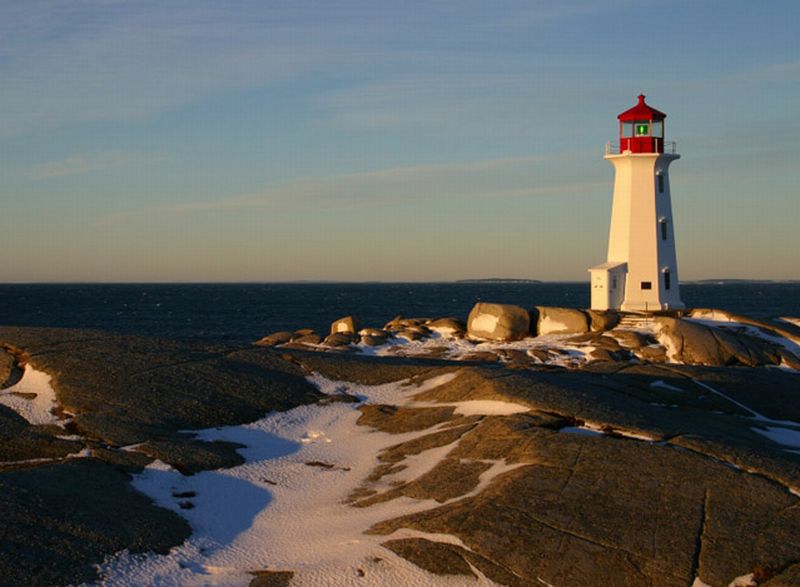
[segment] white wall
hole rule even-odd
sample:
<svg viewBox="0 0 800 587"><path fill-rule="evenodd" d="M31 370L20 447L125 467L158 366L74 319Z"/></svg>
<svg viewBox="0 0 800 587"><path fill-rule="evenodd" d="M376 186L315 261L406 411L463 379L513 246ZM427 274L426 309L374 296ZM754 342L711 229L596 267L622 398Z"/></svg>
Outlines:
<svg viewBox="0 0 800 587"><path fill-rule="evenodd" d="M654 310L683 307L679 295L677 264L669 187L668 168L671 162L677 159L679 155L626 153L604 157L615 166L615 180L607 262L627 263L627 272L623 310ZM667 218L669 231L667 240L661 240L660 218ZM665 290L662 270L668 266L671 273L671 290ZM658 193L656 172L664 175L664 192ZM652 289L646 290L641 288L642 282L650 282Z"/></svg>

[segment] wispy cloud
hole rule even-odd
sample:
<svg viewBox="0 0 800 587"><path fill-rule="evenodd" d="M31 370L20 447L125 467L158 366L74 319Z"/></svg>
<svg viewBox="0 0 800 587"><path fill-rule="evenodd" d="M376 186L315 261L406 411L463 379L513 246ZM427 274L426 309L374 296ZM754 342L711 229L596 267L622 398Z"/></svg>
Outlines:
<svg viewBox="0 0 800 587"><path fill-rule="evenodd" d="M465 2L456 16L449 2L443 1L412 5L368 2L364 0L277 2L246 1L222 4L213 0L178 0L170 2L151 0L76 0L69 2L50 0L27 0L23 2L0 2L0 110L0 136L60 125L96 121L140 120L192 101L243 89L280 85L305 76L311 79L335 72L341 88L353 79L388 80L386 87L359 87L340 100L354 102L359 92L373 93L364 97L371 105L382 90L403 97L402 79L386 73L423 72L430 76L426 84L412 89L422 99L425 86L433 93L426 119L445 116L469 95L492 93L494 79L486 79L480 72L496 72L499 65L514 57L507 54L499 59L477 46L471 49L442 46L440 29L464 23L489 39L507 23L519 23L584 14L605 5L585 0L562 1L556 11L543 0L533 6L523 0L506 0L497 7L475 0ZM394 125L403 111L392 104L372 107L353 124ZM447 80L454 91L446 101L445 86L430 83L438 75L461 70L476 74L473 80ZM354 112L332 95L329 108L344 121ZM514 91L505 82L494 91Z"/></svg>
<svg viewBox="0 0 800 587"><path fill-rule="evenodd" d="M73 2L30 0L23 3L0 2L0 75L4 81L0 88L0 136L34 129L90 121L137 120L196 99L242 88L268 86L304 73L359 59L359 54L337 40L344 27L324 28L324 22L303 20L301 10L277 3L247 3L230 6L208 1L159 3L149 0L130 2L111 2L100 0Z"/></svg>
<svg viewBox="0 0 800 587"><path fill-rule="evenodd" d="M113 152L78 154L70 156L64 159L39 163L28 169L26 174L29 179L36 180L44 180L61 177L86 174L107 169L125 166L134 163L162 161L162 157L119 151Z"/></svg>
<svg viewBox="0 0 800 587"><path fill-rule="evenodd" d="M529 157L434 165L406 166L330 177L304 179L274 187L261 193L242 195L210 201L159 205L116 213L98 219L99 224L111 224L140 218L198 214L206 212L234 212L249 209L290 207L296 209L310 208L316 211L324 208L403 206L423 205L421 212L437 202L459 207L478 200L541 197L567 193L584 193L608 186L606 180L587 180L558 173L554 182L553 168L570 162L572 157L563 155L559 157Z"/></svg>

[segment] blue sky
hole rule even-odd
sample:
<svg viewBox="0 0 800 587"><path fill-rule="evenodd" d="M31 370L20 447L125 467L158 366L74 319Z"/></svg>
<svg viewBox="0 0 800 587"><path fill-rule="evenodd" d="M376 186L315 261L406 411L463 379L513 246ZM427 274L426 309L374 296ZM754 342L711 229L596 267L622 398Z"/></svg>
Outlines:
<svg viewBox="0 0 800 587"><path fill-rule="evenodd" d="M666 129L683 157L670 168L681 278L800 278L800 213L796 175L800 130L796 104L800 82L800 3L795 1L687 0L441 1L409 2L273 0L252 2L114 0L0 1L0 234L0 281L275 281L301 279L366 280L442 280L493 276L567 280L587 280L586 267L604 261L613 181L612 167L602 159L603 144L617 134L616 118L643 91L651 104L668 114Z"/></svg>

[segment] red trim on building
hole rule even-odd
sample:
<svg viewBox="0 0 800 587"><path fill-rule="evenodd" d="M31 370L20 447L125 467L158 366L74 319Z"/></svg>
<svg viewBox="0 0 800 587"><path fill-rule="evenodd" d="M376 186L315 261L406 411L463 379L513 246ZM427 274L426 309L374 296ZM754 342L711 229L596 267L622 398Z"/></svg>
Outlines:
<svg viewBox="0 0 800 587"><path fill-rule="evenodd" d="M641 94L638 97L639 103L632 108L618 115L618 119L621 121L652 120L664 120L667 115L651 107L645 103L645 95Z"/></svg>

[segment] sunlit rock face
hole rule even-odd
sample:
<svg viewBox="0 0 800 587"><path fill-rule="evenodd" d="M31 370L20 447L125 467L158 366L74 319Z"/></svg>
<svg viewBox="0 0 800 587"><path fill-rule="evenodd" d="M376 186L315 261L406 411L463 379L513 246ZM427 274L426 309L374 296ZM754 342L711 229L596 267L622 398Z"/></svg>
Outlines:
<svg viewBox="0 0 800 587"><path fill-rule="evenodd" d="M335 320L331 325L330 334L335 334L339 333L348 334L355 334L359 329L358 320L352 316L348 316Z"/></svg>
<svg viewBox="0 0 800 587"><path fill-rule="evenodd" d="M590 327L590 320L586 313L580 310L568 308L537 306L538 316L537 331L539 335L553 334L584 333L589 331Z"/></svg>
<svg viewBox="0 0 800 587"><path fill-rule="evenodd" d="M656 319L661 328L661 335L666 345L670 350L670 359L684 364L713 366L740 365L754 366L771 365L779 365L783 359L776 345L741 332L733 333L719 328L715 328L696 322L667 317L660 317Z"/></svg>
<svg viewBox="0 0 800 587"><path fill-rule="evenodd" d="M530 335L530 319L528 311L518 306L502 304L478 303L473 308L468 317L467 328L468 335L473 338L488 340L498 340L505 341L520 340Z"/></svg>

